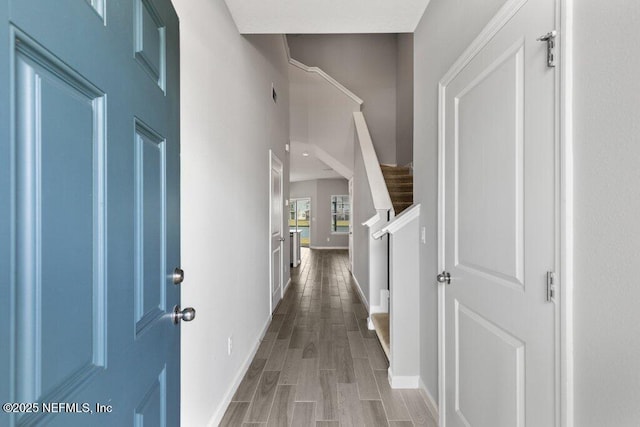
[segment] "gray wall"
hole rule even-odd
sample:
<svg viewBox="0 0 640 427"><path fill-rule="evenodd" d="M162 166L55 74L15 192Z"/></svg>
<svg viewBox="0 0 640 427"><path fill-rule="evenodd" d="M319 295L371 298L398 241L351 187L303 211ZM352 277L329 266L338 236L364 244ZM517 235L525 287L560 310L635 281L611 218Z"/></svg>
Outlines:
<svg viewBox="0 0 640 427"><path fill-rule="evenodd" d="M348 248L348 234L331 234L331 205L330 203L332 195L348 195L348 181L344 179L321 179L317 180L294 182L290 183L289 198L311 198L311 226L310 245L313 248L334 247Z"/></svg>
<svg viewBox="0 0 640 427"><path fill-rule="evenodd" d="M397 48L398 52L397 63L396 83L397 91L396 116L396 161L399 166L403 166L409 164L413 159L413 89L413 80L414 76L413 71L414 64L413 55L414 49L413 38L413 34L397 34Z"/></svg>
<svg viewBox="0 0 640 427"><path fill-rule="evenodd" d="M434 283L437 272L437 189L438 83L451 66L494 15L506 0L485 0L481 1L461 0L431 0L423 17L414 34L414 111L415 115L414 132L414 201L421 204L421 226L426 227L426 245L420 245L421 332L421 376L431 396L438 402L437 327L437 288Z"/></svg>
<svg viewBox="0 0 640 427"><path fill-rule="evenodd" d="M363 112L366 118L377 154L381 163L396 164L396 75L397 43L395 34L359 34L337 35L287 35L292 57L306 65L319 67L358 96L364 101Z"/></svg>
<svg viewBox="0 0 640 427"><path fill-rule="evenodd" d="M180 19L181 43L181 227L182 265L187 274L182 288L182 305L196 307L198 315L196 321L182 327L181 399L182 425L194 426L217 425L231 395L233 386L238 383L269 319L269 148L284 162L284 176L288 178L288 159L284 147L289 135L288 62L281 36L240 36L224 2L204 0L173 0ZM289 276L288 250L284 252L285 282ZM227 355L227 338L233 335L233 353ZM274 103L271 98L272 81L278 93L278 102ZM284 195L288 194L288 186L285 182Z"/></svg>
<svg viewBox="0 0 640 427"><path fill-rule="evenodd" d="M640 3L636 0L618 0L611 2L582 0L573 2L575 11L574 92L574 137L575 245L574 260L575 282L574 308L575 334L575 425L581 427L614 426L629 427L638 425L640 418L640 340L639 323L640 281L640 125L640 35L638 27L640 20ZM593 38L594 34L606 34L606 37Z"/></svg>

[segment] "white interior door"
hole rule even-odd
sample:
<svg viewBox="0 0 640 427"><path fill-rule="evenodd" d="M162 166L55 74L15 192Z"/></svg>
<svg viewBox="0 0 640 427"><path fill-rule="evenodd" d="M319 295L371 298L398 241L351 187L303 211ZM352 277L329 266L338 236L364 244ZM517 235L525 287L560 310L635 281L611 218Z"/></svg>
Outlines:
<svg viewBox="0 0 640 427"><path fill-rule="evenodd" d="M273 311L282 297L283 273L283 244L284 240L283 231L283 167L282 163L274 153L270 151L270 257L270 281L271 311Z"/></svg>
<svg viewBox="0 0 640 427"><path fill-rule="evenodd" d="M445 394L443 415L446 426L503 427L530 426L552 426L556 424L556 307L554 299L547 301L547 272L553 272L555 264L555 69L547 67L546 44L535 39L555 28L555 0L533 0L526 2L508 2L506 6L517 12L492 21L498 32L486 37L487 42L468 57L469 61L451 71L441 82L441 176L442 248L440 266L450 274L450 284L441 284L441 337L444 341L443 365Z"/></svg>

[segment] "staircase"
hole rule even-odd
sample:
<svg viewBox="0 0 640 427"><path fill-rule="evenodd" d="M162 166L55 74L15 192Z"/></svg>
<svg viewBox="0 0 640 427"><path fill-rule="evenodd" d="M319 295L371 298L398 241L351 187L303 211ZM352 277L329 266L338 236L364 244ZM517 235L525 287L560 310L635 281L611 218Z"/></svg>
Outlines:
<svg viewBox="0 0 640 427"><path fill-rule="evenodd" d="M409 167L398 167L383 165L381 167L383 174L394 209L396 215L399 215L403 211L413 204L413 177Z"/></svg>
<svg viewBox="0 0 640 427"><path fill-rule="evenodd" d="M413 177L409 167L397 167L384 165L380 165L388 191L396 216L408 208L413 204ZM382 347L388 359L391 360L390 349L389 312L384 313L375 313L371 314L371 320Z"/></svg>

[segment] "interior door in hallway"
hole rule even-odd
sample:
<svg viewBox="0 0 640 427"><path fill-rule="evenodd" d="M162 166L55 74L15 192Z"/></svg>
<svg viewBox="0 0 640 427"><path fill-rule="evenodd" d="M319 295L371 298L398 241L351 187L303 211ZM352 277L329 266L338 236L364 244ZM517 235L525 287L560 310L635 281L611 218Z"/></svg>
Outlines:
<svg viewBox="0 0 640 427"><path fill-rule="evenodd" d="M127 1L87 0L1 0L0 13L0 234L0 299L3 307L0 324L0 402L28 402L27 411L0 411L1 426L143 426L171 426L180 424L180 328L172 320L173 306L180 303L180 290L172 281L173 270L180 265L179 170L179 46L178 19L169 0L131 0Z"/></svg>
<svg viewBox="0 0 640 427"><path fill-rule="evenodd" d="M462 65L453 69L442 81L440 102L443 150L440 155L443 167L441 178L443 225L440 231L442 240L440 265L451 277L442 277L441 333L444 340L444 367L445 392L443 413L447 427L462 426L487 427L552 426L556 424L556 306L554 297L547 299L547 272L554 271L556 262L555 221L556 210L555 153L555 69L547 66L547 43L535 40L553 29L555 24L555 0L507 2L516 14L505 14L494 35Z"/></svg>
<svg viewBox="0 0 640 427"><path fill-rule="evenodd" d="M282 297L283 285L283 264L284 260L283 253L284 242L283 227L283 164L273 152L270 152L270 271L270 283L271 311L275 310L278 303Z"/></svg>

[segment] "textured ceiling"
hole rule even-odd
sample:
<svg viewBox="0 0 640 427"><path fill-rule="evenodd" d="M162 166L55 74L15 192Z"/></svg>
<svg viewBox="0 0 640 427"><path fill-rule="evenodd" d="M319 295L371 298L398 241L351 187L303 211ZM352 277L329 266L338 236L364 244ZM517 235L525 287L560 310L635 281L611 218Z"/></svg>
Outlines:
<svg viewBox="0 0 640 427"><path fill-rule="evenodd" d="M296 34L327 33L405 33L414 31L430 0L225 0L240 33L246 34L257 33Z"/></svg>

